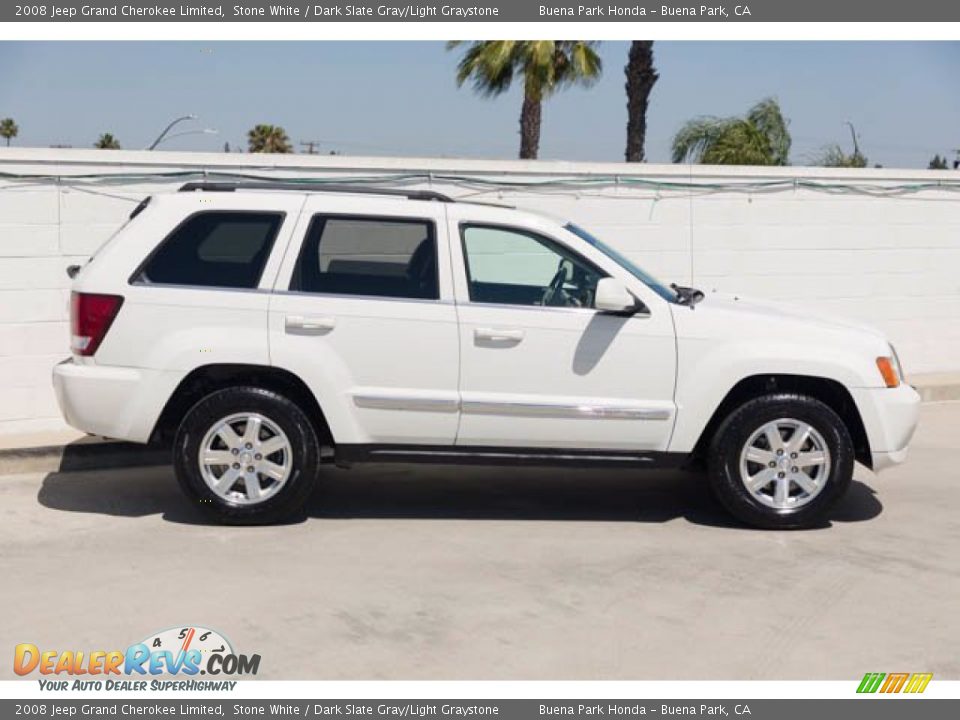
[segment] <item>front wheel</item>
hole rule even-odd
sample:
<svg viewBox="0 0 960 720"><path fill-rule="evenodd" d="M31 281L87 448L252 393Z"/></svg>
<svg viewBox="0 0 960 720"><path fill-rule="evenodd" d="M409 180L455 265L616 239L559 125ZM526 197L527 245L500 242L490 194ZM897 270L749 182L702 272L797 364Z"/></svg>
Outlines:
<svg viewBox="0 0 960 720"><path fill-rule="evenodd" d="M177 478L183 490L204 511L221 521L236 524L266 524L286 519L301 511L314 487L320 459L319 442L311 422L295 403L272 391L251 387L237 387L217 391L207 396L190 409L180 425L174 444L174 465Z"/></svg>
<svg viewBox="0 0 960 720"><path fill-rule="evenodd" d="M811 397L791 394L778 394L756 398L739 407L723 421L711 443L708 470L711 487L718 499L735 517L752 526L773 529L794 529L811 527L823 522L827 513L847 490L852 479L854 463L854 450L849 432L842 420L829 406Z"/></svg>

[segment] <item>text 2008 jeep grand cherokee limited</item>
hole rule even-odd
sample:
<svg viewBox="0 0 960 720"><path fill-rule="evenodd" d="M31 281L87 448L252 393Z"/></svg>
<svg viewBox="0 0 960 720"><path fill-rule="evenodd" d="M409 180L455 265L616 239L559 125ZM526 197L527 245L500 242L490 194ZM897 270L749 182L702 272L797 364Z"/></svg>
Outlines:
<svg viewBox="0 0 960 720"><path fill-rule="evenodd" d="M693 463L706 466L710 486L724 506L741 521L765 528L800 528L819 522L850 485L855 459L876 471L903 460L918 417L919 395L905 382L895 352L882 335L850 323L815 318L803 310L662 284L583 228L509 208L454 201L433 192L328 186L321 191L283 183L193 184L142 202L129 221L75 276L72 295L72 358L54 368L55 390L68 423L88 433L138 442L172 442L175 473L187 495L226 522L262 523L279 520L302 509L324 462L432 462L652 468Z"/></svg>

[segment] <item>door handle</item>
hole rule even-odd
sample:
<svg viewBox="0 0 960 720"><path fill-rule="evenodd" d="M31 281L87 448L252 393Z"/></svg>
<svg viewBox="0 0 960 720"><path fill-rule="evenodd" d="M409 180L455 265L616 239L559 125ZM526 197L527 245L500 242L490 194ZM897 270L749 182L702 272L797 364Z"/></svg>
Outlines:
<svg viewBox="0 0 960 720"><path fill-rule="evenodd" d="M288 333L297 334L322 334L330 331L334 329L336 322L334 317L316 316L289 315L285 317L285 329Z"/></svg>
<svg viewBox="0 0 960 720"><path fill-rule="evenodd" d="M511 329L476 328L474 332L475 340L506 343L518 343L522 341L525 334L523 330Z"/></svg>

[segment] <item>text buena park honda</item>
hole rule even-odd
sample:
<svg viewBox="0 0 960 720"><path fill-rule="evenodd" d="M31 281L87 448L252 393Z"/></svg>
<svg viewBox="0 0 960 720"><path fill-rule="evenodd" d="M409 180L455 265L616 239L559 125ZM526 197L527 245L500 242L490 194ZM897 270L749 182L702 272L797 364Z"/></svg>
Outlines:
<svg viewBox="0 0 960 720"><path fill-rule="evenodd" d="M727 716L731 714L727 706L722 704L676 705L664 704L648 706L638 703L632 704L628 703L606 704L598 703L594 704L564 705L552 705L540 704L539 715L584 716L621 716L654 714L665 716L681 715L696 716ZM741 703L733 705L733 714L739 716L752 714L747 704Z"/></svg>

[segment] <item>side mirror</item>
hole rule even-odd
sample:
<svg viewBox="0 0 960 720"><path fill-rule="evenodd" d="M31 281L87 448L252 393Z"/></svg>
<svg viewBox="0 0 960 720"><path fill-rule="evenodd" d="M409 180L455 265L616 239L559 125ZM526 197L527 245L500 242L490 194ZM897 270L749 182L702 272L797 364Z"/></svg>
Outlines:
<svg viewBox="0 0 960 720"><path fill-rule="evenodd" d="M632 313L638 309L639 304L636 299L619 280L611 277L601 278L597 284L594 305L596 310L603 312L616 313Z"/></svg>

